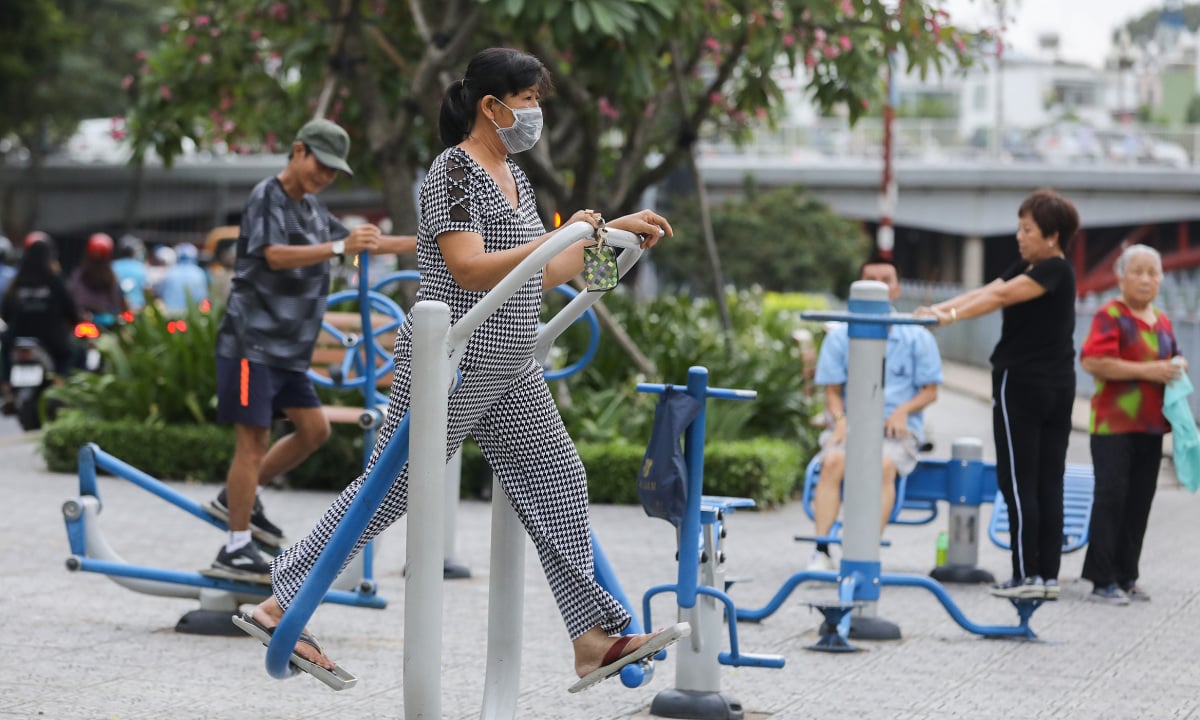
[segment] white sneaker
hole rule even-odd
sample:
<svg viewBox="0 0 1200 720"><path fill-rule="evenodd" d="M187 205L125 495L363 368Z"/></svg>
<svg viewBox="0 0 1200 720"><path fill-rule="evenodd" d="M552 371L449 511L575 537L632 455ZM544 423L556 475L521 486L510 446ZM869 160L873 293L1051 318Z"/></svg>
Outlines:
<svg viewBox="0 0 1200 720"><path fill-rule="evenodd" d="M836 569L834 561L830 555L818 550L814 550L810 559L807 569L811 571L832 571Z"/></svg>

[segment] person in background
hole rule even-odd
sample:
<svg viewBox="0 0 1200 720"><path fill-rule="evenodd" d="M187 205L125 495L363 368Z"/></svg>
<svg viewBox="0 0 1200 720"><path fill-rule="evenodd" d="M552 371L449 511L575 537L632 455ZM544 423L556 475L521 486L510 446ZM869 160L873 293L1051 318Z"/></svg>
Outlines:
<svg viewBox="0 0 1200 720"><path fill-rule="evenodd" d="M112 267L114 244L111 237L104 233L96 233L89 237L85 249L83 261L71 276L68 287L79 311L86 318L96 318L96 316L115 316L124 312L127 308L126 302Z"/></svg>
<svg viewBox="0 0 1200 720"><path fill-rule="evenodd" d="M124 235L118 242L116 258L111 265L129 310L139 313L146 303L147 277L144 242L132 235Z"/></svg>
<svg viewBox="0 0 1200 720"><path fill-rule="evenodd" d="M923 410L938 399L938 387L943 381L940 353L933 335L926 328L915 325L895 325L888 328L884 389L883 464L881 507L881 526L886 527L895 501L897 476L911 473L916 466L923 433ZM827 536L839 514L845 470L845 443L848 420L845 413L845 389L849 367L849 343L847 326L840 322L826 334L819 352L814 383L824 387L828 431L822 435L821 470L813 498L814 529L817 536ZM901 290L897 269L889 259L873 256L860 267L860 279L881 282L888 286L889 300L895 301ZM827 543L819 541L807 567L813 570L832 570L835 566Z"/></svg>
<svg viewBox="0 0 1200 720"><path fill-rule="evenodd" d="M4 292L16 273L16 269L9 264L13 251L13 247L11 242L6 236L0 235L0 297L3 297Z"/></svg>
<svg viewBox="0 0 1200 720"><path fill-rule="evenodd" d="M1121 296L1106 303L1095 314L1080 355L1082 368L1096 378L1089 427L1095 481L1094 500L1082 577L1093 583L1092 600L1120 605L1149 600L1149 595L1138 583L1140 554L1158 479L1164 435L1170 428L1163 412L1164 386L1187 370L1169 318L1154 305L1163 276L1161 256L1156 249L1136 243L1126 248L1114 264Z"/></svg>
<svg viewBox="0 0 1200 720"><path fill-rule="evenodd" d="M64 375L70 370L74 354L73 330L78 318L77 309L71 295L60 278L54 258L54 246L47 235L43 239L35 239L26 245L16 273L0 300L0 316L6 327L0 341L0 393L3 397L5 414L11 414L11 386L9 381L13 340L19 337L35 337L54 360L56 374Z"/></svg>
<svg viewBox="0 0 1200 720"><path fill-rule="evenodd" d="M1017 245L1020 258L991 283L929 307L918 308L913 314L935 317L940 326L1001 310L1002 332L992 354L993 431L997 456L996 467L998 484L1007 505L1012 539L1011 550L1012 578L993 587L992 594L1003 598L1056 600L1061 592L1058 580L1062 550L1064 474L1075 392L1075 275L1066 255L1080 224L1078 212L1070 201L1050 189L1039 189L1026 198L1018 209Z"/></svg>
<svg viewBox="0 0 1200 720"><path fill-rule="evenodd" d="M208 299L208 277L204 270L197 265L198 251L194 245L184 242L176 246L176 263L171 266L155 288L155 292L167 313L179 314L186 312L189 306L195 306Z"/></svg>
<svg viewBox="0 0 1200 720"><path fill-rule="evenodd" d="M175 263L177 259L175 250L171 246L163 244L158 244L153 247L146 265L146 274L145 287L152 290L158 285L169 270Z"/></svg>
<svg viewBox="0 0 1200 720"><path fill-rule="evenodd" d="M417 240L412 236L384 236L375 225L364 224L349 232L317 197L340 173L352 174L347 161L351 140L343 128L327 120L312 120L298 131L283 171L256 184L244 206L237 245L236 269L225 313L218 328L216 346L218 421L234 425L235 445L225 487L206 507L211 514L227 521L230 532L207 572L241 580L269 582L269 565L252 538L270 549L282 546L284 532L267 518L258 492L261 487L300 464L326 441L332 431L308 373L330 290L331 263L362 252L383 253L414 252ZM287 417L295 430L271 442L271 426L276 417Z"/></svg>

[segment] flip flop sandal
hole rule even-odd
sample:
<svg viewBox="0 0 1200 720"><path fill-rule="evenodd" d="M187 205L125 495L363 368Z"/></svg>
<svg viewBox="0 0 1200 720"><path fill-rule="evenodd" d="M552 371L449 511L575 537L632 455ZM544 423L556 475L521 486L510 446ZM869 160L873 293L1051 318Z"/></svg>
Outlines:
<svg viewBox="0 0 1200 720"><path fill-rule="evenodd" d="M584 676L568 689L570 693L578 693L606 679L619 674L621 669L630 664L644 660L671 645L681 638L689 636L691 631L690 625L684 621L657 632L638 648L624 655L622 653L634 636L623 636L616 641L603 658L600 667Z"/></svg>
<svg viewBox="0 0 1200 720"><path fill-rule="evenodd" d="M290 663L296 671L301 671L309 674L334 690L343 690L354 686L358 678L338 665L331 671L302 657L293 651L290 657ZM232 617L233 623L245 632L259 641L265 646L269 645L275 629L266 627L256 620L250 614L243 612ZM301 632L298 641L312 646L319 652L324 652L313 636L306 632Z"/></svg>

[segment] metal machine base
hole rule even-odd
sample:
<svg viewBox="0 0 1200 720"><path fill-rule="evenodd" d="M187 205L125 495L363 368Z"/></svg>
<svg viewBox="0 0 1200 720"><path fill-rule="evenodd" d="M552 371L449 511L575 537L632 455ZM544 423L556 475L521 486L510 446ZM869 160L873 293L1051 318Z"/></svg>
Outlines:
<svg viewBox="0 0 1200 720"><path fill-rule="evenodd" d="M936 566L930 573L931 577L941 583L970 584L995 584L994 574L975 566L963 565L947 565Z"/></svg>
<svg viewBox="0 0 1200 720"><path fill-rule="evenodd" d="M852 604L844 605L822 605L810 604L810 607L821 612L824 618L819 630L820 636L817 643L806 648L810 650L821 652L844 653L857 652L862 649L852 645L839 635L838 626L847 613L851 612L856 606Z"/></svg>
<svg viewBox="0 0 1200 720"><path fill-rule="evenodd" d="M849 635L850 639L870 640L901 640L901 633L898 625L877 617L851 617Z"/></svg>
<svg viewBox="0 0 1200 720"><path fill-rule="evenodd" d="M234 625L232 621L233 613L229 611L195 610L187 613L179 619L175 627L176 632L200 635L245 637L244 633Z"/></svg>
<svg viewBox="0 0 1200 720"><path fill-rule="evenodd" d="M650 715L669 718L683 718L697 720L742 720L744 716L741 702L727 694L716 692L694 691L675 689L670 689L659 692L650 705Z"/></svg>
<svg viewBox="0 0 1200 720"><path fill-rule="evenodd" d="M443 571L443 578L447 580L456 579L467 579L471 577L471 573L469 569L466 565L450 560L444 560Z"/></svg>

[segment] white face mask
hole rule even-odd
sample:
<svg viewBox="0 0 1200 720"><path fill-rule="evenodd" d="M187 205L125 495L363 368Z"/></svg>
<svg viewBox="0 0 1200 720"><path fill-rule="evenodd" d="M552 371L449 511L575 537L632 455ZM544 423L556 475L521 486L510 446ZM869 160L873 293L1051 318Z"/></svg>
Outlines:
<svg viewBox="0 0 1200 720"><path fill-rule="evenodd" d="M505 128L499 126L493 118L492 122L496 127L499 138L511 155L529 150L536 144L540 137L543 125L542 111L540 107L518 108L511 108L497 98L497 102L510 110L514 116L514 122L512 126Z"/></svg>

